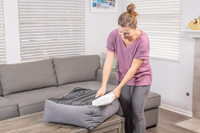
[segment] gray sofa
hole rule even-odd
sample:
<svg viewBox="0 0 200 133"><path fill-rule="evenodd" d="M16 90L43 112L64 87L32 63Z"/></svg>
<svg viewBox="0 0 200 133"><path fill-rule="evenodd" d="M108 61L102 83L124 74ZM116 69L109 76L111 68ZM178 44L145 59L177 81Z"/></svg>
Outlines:
<svg viewBox="0 0 200 133"><path fill-rule="evenodd" d="M60 97L72 90L76 87L81 87L90 89L94 90L98 90L101 86L102 74L102 70L100 67L100 57L97 55L85 55L81 56L75 56L63 58L53 58L51 59L26 63L12 64L0 65L0 120L2 120L29 114L39 112L44 110L44 103L46 99ZM150 91L145 107L145 116L147 124L147 127L155 126L158 121L158 108L160 104L160 95ZM112 72L107 85L107 90L111 90L115 89L116 85L116 78L117 72ZM121 106L119 110L116 114L123 116Z"/></svg>

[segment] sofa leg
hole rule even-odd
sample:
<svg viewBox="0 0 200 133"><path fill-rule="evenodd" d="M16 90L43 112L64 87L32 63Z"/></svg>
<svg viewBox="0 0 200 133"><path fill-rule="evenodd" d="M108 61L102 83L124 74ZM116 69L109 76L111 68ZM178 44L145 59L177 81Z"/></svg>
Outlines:
<svg viewBox="0 0 200 133"><path fill-rule="evenodd" d="M155 127L157 127L157 124L154 125L146 128L147 129Z"/></svg>

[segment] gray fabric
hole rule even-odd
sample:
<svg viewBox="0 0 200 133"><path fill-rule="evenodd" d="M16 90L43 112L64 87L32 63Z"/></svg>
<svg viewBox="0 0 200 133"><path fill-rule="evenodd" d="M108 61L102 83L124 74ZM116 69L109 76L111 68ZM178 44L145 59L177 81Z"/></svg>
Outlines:
<svg viewBox="0 0 200 133"><path fill-rule="evenodd" d="M117 78L117 73L112 71L111 72L111 73L109 77L107 84L108 82L108 84L117 85L117 81L116 76ZM101 68L97 70L97 76L96 80L102 82L102 79L103 69Z"/></svg>
<svg viewBox="0 0 200 133"><path fill-rule="evenodd" d="M153 108L149 110L147 110L144 112L146 123L146 127L148 127L156 125L158 122L158 108Z"/></svg>
<svg viewBox="0 0 200 133"><path fill-rule="evenodd" d="M46 88L34 90L23 92L18 93L14 94L6 95L5 98L9 99L16 102L19 106L19 110L20 116L33 113L39 112L44 110L44 104L45 100L49 99L50 98L56 98L61 96L65 94L70 91L71 91L69 87L69 89L63 89L56 87L49 87L47 88Z"/></svg>
<svg viewBox="0 0 200 133"><path fill-rule="evenodd" d="M92 105L92 101L98 98L95 98L97 91L98 90L93 90L85 88L79 87L75 87L71 92L66 95L56 98L53 98L47 99L56 103L58 103L68 105L75 105L79 106L86 105ZM111 91L106 91L105 94L107 94L112 91L110 90Z"/></svg>
<svg viewBox="0 0 200 133"><path fill-rule="evenodd" d="M161 100L161 96L158 94L154 92L150 91L150 92L147 99L144 110L152 109L153 108L158 108L156 107L160 106Z"/></svg>
<svg viewBox="0 0 200 133"><path fill-rule="evenodd" d="M53 67L52 60L44 60L42 61L38 61L26 63L7 65L1 65L0 68L0 76L3 93L3 95L7 95L13 93L24 91L41 88L44 87L56 86L57 84L55 72Z"/></svg>
<svg viewBox="0 0 200 133"><path fill-rule="evenodd" d="M0 82L0 96L3 96L3 93L1 85L1 80Z"/></svg>
<svg viewBox="0 0 200 133"><path fill-rule="evenodd" d="M94 90L98 90L101 86L101 82L97 81L86 81L84 82L80 82L68 84L59 86L59 88L62 88L67 90L70 89L71 90L76 87L80 87L89 89ZM110 90L114 90L116 87L116 85L107 84L107 88L105 89Z"/></svg>
<svg viewBox="0 0 200 133"><path fill-rule="evenodd" d="M100 59L99 55L86 55L84 56L77 56L62 58L56 58L52 59L54 64L58 81L58 84L61 85L69 83L78 82L82 81L95 80L96 76L96 72L97 70L100 66Z"/></svg>
<svg viewBox="0 0 200 133"><path fill-rule="evenodd" d="M45 104L44 119L43 117L44 122L51 122L58 123L69 124L78 126L82 127L87 128L90 130L94 129L96 127L111 116L116 113L119 108L119 101L117 100L115 100L110 104L106 106L98 107L90 105L79 106L67 105L62 104L58 104L49 100L47 100L46 99Z"/></svg>
<svg viewBox="0 0 200 133"><path fill-rule="evenodd" d="M18 117L19 115L18 111L18 107L17 103L15 103L5 98L1 97L0 98L0 120L9 119L9 118Z"/></svg>

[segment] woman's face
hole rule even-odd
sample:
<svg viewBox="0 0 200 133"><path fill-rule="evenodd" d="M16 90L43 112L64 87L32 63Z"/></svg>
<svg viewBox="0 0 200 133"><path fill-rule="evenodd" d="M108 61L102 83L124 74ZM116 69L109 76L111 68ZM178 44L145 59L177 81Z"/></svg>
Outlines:
<svg viewBox="0 0 200 133"><path fill-rule="evenodd" d="M122 38L123 39L130 39L132 36L136 28L135 26L135 29L131 29L130 27L121 27L119 24L118 26L118 32Z"/></svg>

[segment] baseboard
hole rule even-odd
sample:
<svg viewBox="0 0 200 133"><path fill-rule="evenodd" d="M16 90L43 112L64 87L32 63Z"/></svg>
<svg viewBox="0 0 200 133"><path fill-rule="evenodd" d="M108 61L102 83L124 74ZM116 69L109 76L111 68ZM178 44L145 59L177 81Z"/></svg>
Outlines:
<svg viewBox="0 0 200 133"><path fill-rule="evenodd" d="M190 111L185 110L175 107L165 104L161 103L160 109L161 108L174 112L187 116L192 117L192 112Z"/></svg>

